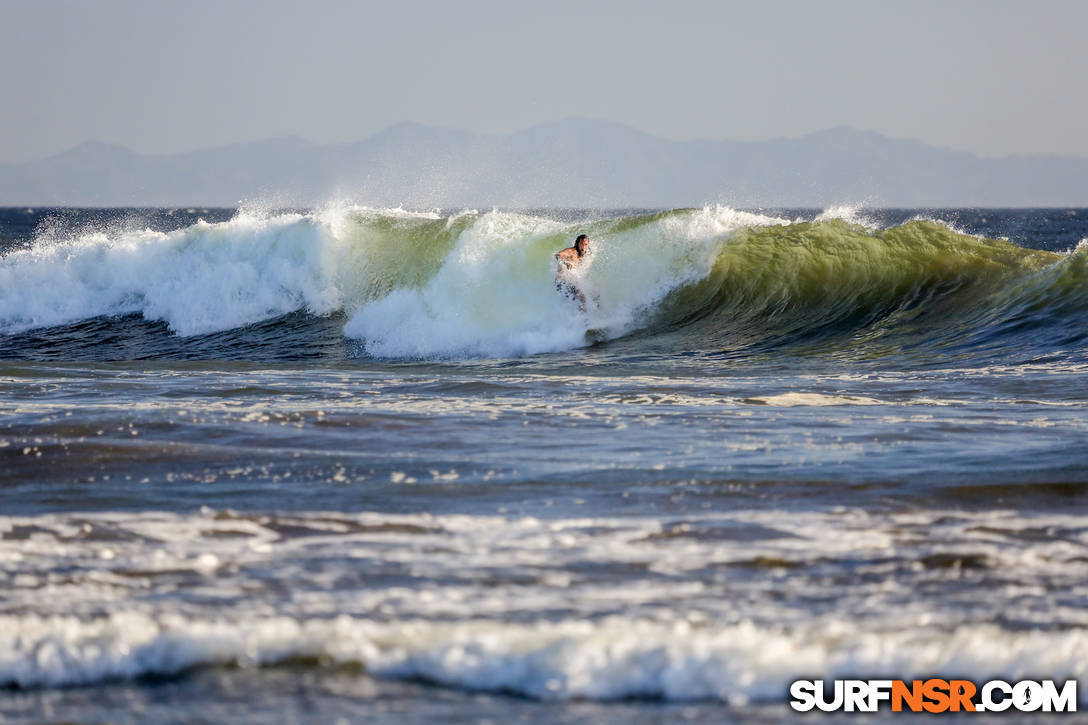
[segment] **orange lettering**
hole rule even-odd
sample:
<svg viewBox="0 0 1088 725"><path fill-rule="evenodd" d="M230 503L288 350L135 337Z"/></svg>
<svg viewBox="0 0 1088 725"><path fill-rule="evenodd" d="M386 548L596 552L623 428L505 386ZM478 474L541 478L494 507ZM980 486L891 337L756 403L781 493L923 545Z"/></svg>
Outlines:
<svg viewBox="0 0 1088 725"><path fill-rule="evenodd" d="M951 680L949 684L950 698L950 709L954 712L959 712L961 708L965 711L971 712L975 711L975 707L971 699L976 693L976 687L972 682L965 680Z"/></svg>
<svg viewBox="0 0 1088 725"><path fill-rule="evenodd" d="M923 708L922 685L922 681L918 680L913 680L911 689L907 687L905 682L901 680L894 680L892 686L891 700L892 704L892 711L897 712L901 712L903 707L903 702L906 701L907 705L912 712L920 712Z"/></svg>
<svg viewBox="0 0 1088 725"><path fill-rule="evenodd" d="M949 683L942 679L935 679L926 680L923 686L923 694L930 701L923 704L924 709L928 712L935 713L940 713L948 710L950 697L947 693L949 689Z"/></svg>

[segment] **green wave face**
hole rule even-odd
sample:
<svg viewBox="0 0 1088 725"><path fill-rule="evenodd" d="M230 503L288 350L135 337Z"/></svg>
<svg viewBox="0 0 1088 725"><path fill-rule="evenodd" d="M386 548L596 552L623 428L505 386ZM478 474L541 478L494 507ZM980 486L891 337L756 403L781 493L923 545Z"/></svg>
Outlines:
<svg viewBox="0 0 1088 725"><path fill-rule="evenodd" d="M1037 327L1037 342L1045 342L1047 331L1056 333L1053 344L1077 336L1068 323L1071 314L1079 323L1086 309L1086 249L1065 255L1022 248L1007 242L966 236L934 221L913 221L885 230L875 230L838 220L745 228L723 242L709 276L675 291L666 299L653 325L656 330L682 330L684 342L700 339L725 349L790 346L805 353L884 355L917 347L948 348L982 342L1016 328Z"/></svg>
<svg viewBox="0 0 1088 725"><path fill-rule="evenodd" d="M339 276L344 298L348 300L371 300L381 298L397 288L422 286L438 272L459 235L472 225L474 216L462 215L449 219L414 216L394 216L363 210L349 212L340 222L340 228L332 229L331 238L344 240L335 263L345 271Z"/></svg>
<svg viewBox="0 0 1088 725"><path fill-rule="evenodd" d="M382 358L507 357L575 349L592 343L615 342L617 350L751 355L766 353L866 358L906 354L932 356L1040 355L1083 350L1088 293L1088 243L1063 255L957 233L941 223L919 220L880 230L836 219L797 222L721 207L677 210L575 222L511 212L465 212L451 216L340 206L305 214L240 214L225 223L202 223L168 233L150 231L94 232L61 241L42 239L32 247L0 256L0 331L3 335L123 314L162 322L182 337L234 330L296 313L347 318L343 331L369 355ZM582 232L591 238L591 253L569 279L587 299L584 309L556 289L556 253Z"/></svg>
<svg viewBox="0 0 1088 725"><path fill-rule="evenodd" d="M354 209L313 220L324 246L338 303L349 317L344 334L361 340L368 353L381 357L511 356L576 348L586 344L585 330L593 329L592 341L624 339L628 345L731 354L767 353L865 358L903 355L957 357L1019 350L1026 355L1079 345L1086 308L1086 248L1062 255L960 233L936 221L918 220L881 230L838 219L795 222L722 208L674 210L573 223L511 212L467 212L450 217ZM555 292L555 254L581 232L589 235L593 249L575 281L591 302L584 311Z"/></svg>

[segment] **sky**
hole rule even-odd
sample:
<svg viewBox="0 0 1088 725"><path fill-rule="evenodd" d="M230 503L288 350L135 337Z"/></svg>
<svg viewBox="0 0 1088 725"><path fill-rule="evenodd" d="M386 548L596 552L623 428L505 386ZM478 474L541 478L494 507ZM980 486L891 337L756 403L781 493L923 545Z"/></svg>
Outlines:
<svg viewBox="0 0 1088 725"><path fill-rule="evenodd" d="M403 120L489 132L506 132L575 115L617 121L669 139L764 139L790 137L842 125L987 155L1044 154L1088 156L1085 32L1088 28L1088 2L927 1L725 2L721 0L490 2L344 1L181 2L132 1L0 0L0 162L38 159L92 139L151 153L169 153L293 134L323 145L360 140Z"/></svg>

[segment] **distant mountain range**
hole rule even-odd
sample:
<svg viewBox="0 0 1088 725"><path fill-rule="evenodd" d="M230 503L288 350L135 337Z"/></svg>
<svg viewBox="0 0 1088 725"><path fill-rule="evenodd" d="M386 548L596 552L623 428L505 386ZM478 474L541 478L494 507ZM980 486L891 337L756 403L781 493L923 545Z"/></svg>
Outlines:
<svg viewBox="0 0 1088 725"><path fill-rule="evenodd" d="M665 140L618 123L572 118L505 134L484 134L405 122L356 143L320 146L294 136L170 155L141 154L117 145L89 142L40 161L0 165L0 205L145 206L233 206L244 200L265 200L281 206L307 206L339 198L376 206L433 207L675 207L717 202L738 206L819 206L860 201L875 206L1088 206L1088 159L1045 156L985 157L848 128L836 128L796 138L754 142Z"/></svg>

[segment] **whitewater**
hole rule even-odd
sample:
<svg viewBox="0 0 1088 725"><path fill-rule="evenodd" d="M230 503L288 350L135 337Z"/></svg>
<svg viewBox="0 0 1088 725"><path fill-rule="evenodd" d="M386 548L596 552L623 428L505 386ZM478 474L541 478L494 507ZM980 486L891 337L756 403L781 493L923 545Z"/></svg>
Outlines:
<svg viewBox="0 0 1088 725"><path fill-rule="evenodd" d="M787 690L793 679L853 677L1077 678L1088 708L1088 456L1088 209L876 209L456 210L373 209L339 202L315 209L0 209L0 719L6 721L249 721L772 722L788 719ZM593 250L576 275L586 308L556 291L554 254L585 232Z"/></svg>
<svg viewBox="0 0 1088 725"><path fill-rule="evenodd" d="M344 336L361 341L364 353L379 358L449 358L518 356L567 350L586 345L585 331L595 330L592 341L612 339L674 320L729 311L756 324L802 311L797 327L825 326L866 314L883 325L950 291L959 308L949 312L959 318L967 306L981 301L980 322L989 326L1041 298L1054 297L1052 308L1084 307L1085 246L1061 255L973 237L934 221L916 220L885 230L859 223L855 208L826 211L811 222L716 207L570 222L512 212L437 214L338 206L309 213L260 213L244 210L225 222L196 224L170 232L145 229L98 230L57 239L41 234L29 248L10 251L0 261L0 331L10 334L101 317L137 314L183 337L233 330L300 311L314 316L345 315ZM555 294L553 254L581 231L596 241L589 259L576 271L577 284L593 301L584 312Z"/></svg>
<svg viewBox="0 0 1088 725"><path fill-rule="evenodd" d="M578 346L587 327L609 328L615 336L628 330L671 290L708 274L719 239L742 226L783 221L722 208L650 218L591 223L583 226L602 239L601 248L579 272L580 284L599 301L582 320L569 305L556 305L553 253L563 246L576 227L544 218L505 212L466 212L444 218L435 214L336 207L309 214L261 214L244 211L229 221L213 224L204 222L170 233L147 230L87 233L63 241L41 240L31 249L12 252L3 259L0 330L11 332L58 325L97 316L138 313L146 319L164 321L178 335L189 336L232 329L299 310L318 316L343 311L349 316L345 334L365 340L367 353L383 357L515 355L562 350Z"/></svg>

